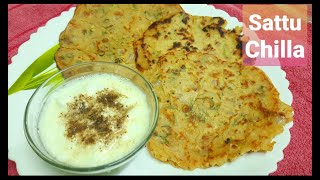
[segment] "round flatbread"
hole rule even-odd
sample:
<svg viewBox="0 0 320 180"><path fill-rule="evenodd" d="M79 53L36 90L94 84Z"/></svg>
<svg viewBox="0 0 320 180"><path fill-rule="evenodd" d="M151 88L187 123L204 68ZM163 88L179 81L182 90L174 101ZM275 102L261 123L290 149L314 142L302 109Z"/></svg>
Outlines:
<svg viewBox="0 0 320 180"><path fill-rule="evenodd" d="M212 54L223 60L231 62L238 62L242 63L241 55L241 51L242 46L240 38L242 29L239 26L232 30L227 30L224 28L227 23L223 18L219 17L193 16L182 12L170 17L154 22L144 33L143 38L135 43L135 47L137 55L136 58L137 67L140 69L147 69L158 60L158 58L171 51L180 50L187 52L200 52Z"/></svg>
<svg viewBox="0 0 320 180"><path fill-rule="evenodd" d="M135 69L135 54L133 44L135 41L142 37L142 35L152 23L163 18L169 17L179 12L183 11L180 5L174 4L170 5L162 4L151 5L145 4L91 4L87 5L78 5L76 9L73 17L65 29L61 34L59 38L60 48L55 55L55 59L59 68L62 69L78 62L95 61L104 61L121 63Z"/></svg>
<svg viewBox="0 0 320 180"><path fill-rule="evenodd" d="M158 72L151 70L146 70L143 74L152 82L159 97L160 115L156 129L147 146L152 156L162 161L184 169L206 168L211 166L220 165L233 160L250 151L271 151L275 142L271 139L283 131L283 125L292 120L292 108L280 101L279 94L267 76L259 68L223 61L210 54L192 52L188 53L181 51L172 51L159 58L157 65Z"/></svg>

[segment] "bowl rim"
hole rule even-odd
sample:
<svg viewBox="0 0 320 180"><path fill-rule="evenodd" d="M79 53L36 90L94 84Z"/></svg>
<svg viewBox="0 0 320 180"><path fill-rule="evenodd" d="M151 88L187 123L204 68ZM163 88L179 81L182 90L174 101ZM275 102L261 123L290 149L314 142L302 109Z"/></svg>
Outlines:
<svg viewBox="0 0 320 180"><path fill-rule="evenodd" d="M29 145L33 150L41 159L54 166L60 169L71 172L77 172L81 173L90 172L96 172L104 170L108 168L117 167L131 158L139 151L142 149L151 137L156 127L158 121L159 113L159 106L157 96L152 86L140 73L136 71L131 68L124 65L112 62L95 61L93 62L81 62L70 66L64 69L59 71L51 76L38 87L32 95L28 101L24 114L24 124L23 122L24 133ZM155 112L153 116L153 120L151 125L151 129L149 130L145 139L139 143L140 144L131 151L131 152L117 160L109 163L97 166L89 167L77 167L60 162L55 159L46 156L42 151L38 149L37 145L34 142L31 136L27 127L28 118L29 110L30 105L34 97L41 88L49 81L53 78L62 73L66 71L76 67L94 64L99 64L99 63L108 65L118 66L126 69L136 74L146 83L148 88L152 93L155 105ZM120 76L122 75L117 75Z"/></svg>

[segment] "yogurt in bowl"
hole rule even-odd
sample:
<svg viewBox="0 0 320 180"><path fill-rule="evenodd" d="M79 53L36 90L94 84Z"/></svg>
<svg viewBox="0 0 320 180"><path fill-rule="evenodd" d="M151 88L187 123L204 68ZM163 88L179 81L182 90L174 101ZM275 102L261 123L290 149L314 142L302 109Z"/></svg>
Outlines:
<svg viewBox="0 0 320 180"><path fill-rule="evenodd" d="M138 73L124 66L113 63L97 62L92 63L85 63L73 66L58 73L55 77L59 75L64 77L62 82L49 80L39 87L31 98L26 109L25 120L25 133L28 141L32 148L42 159L59 168L70 172L81 173L98 173L116 168L129 160L144 146L154 130L158 116L158 108L157 99L149 83Z"/></svg>

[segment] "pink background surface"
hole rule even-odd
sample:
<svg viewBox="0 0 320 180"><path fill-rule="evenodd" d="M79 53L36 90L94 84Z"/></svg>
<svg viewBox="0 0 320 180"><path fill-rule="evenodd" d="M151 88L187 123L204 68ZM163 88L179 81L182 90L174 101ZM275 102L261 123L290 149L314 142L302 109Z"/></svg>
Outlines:
<svg viewBox="0 0 320 180"><path fill-rule="evenodd" d="M290 143L284 151L284 159L278 163L278 170L270 175L312 175L312 169L312 109L312 68L311 64L312 60L312 53L311 49L312 41L312 25L308 23L308 47L306 51L306 56L308 63L308 65L304 67L282 67L287 74L287 79L289 80L290 84L289 88L293 95L293 107L295 112L294 117L294 126L290 129L291 135L291 139ZM62 12L67 10L74 5L65 4L55 5L35 5L10 4L8 7L8 64L10 64L13 56L17 54L18 49L21 44L29 39L31 34L37 31L39 27L44 26L49 19L59 16ZM232 16L237 17L241 22L242 12L242 5L232 4L213 4L217 9L221 9L227 12ZM18 175L16 168L15 162L8 159L8 175ZM29 165L33 165L31 161Z"/></svg>

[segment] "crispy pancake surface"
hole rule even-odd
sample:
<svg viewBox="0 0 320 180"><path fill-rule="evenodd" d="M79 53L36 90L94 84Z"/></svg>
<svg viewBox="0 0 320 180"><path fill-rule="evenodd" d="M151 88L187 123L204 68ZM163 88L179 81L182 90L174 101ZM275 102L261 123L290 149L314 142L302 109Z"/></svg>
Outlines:
<svg viewBox="0 0 320 180"><path fill-rule="evenodd" d="M247 152L272 151L274 143L273 138L283 131L283 127L287 122L292 121L292 108L279 100L279 93L265 73L257 67L242 65L241 43L241 27L230 30L225 29L227 22L219 17L192 16L184 13L179 5L78 5L74 16L65 30L61 33L59 41L61 47L55 55L58 67L62 69L78 62L89 61L108 61L120 63L140 71L145 78L150 81L158 97L160 111L158 123L155 132L146 146L153 157L176 167L191 170L197 168L205 168L222 164L232 161Z"/></svg>
<svg viewBox="0 0 320 180"><path fill-rule="evenodd" d="M213 54L221 59L232 62L242 62L241 56L241 48L242 46L240 38L241 38L240 34L242 29L238 27L232 30L226 30L224 27L228 24L223 18L217 17L193 16L183 12L181 12L171 17L160 20L153 23L144 34L142 39L136 42L135 46L137 54L136 60L137 62L137 66L141 69L147 69L163 55L171 51L182 50L189 52L195 51Z"/></svg>
<svg viewBox="0 0 320 180"><path fill-rule="evenodd" d="M147 146L152 156L162 161L184 169L206 168L211 166L220 165L233 160L247 152L271 151L275 142L271 141L275 136L283 131L283 125L292 120L292 108L279 100L279 94L267 76L258 67L244 66L238 63L232 63L221 60L210 54L194 52L186 53L182 51L172 51L159 58L156 70L147 70L143 73L152 83L159 97L160 105L160 115L157 127Z"/></svg>
<svg viewBox="0 0 320 180"><path fill-rule="evenodd" d="M140 38L145 30L154 22L163 18L169 17L179 12L183 11L180 5L175 5L155 4L157 5L133 4L92 4L88 5L78 5L75 12L74 16L60 36L59 41L61 47L55 55L55 59L59 68L62 69L78 62L89 61L104 61L121 63L133 68L135 67L134 63L135 57L133 42Z"/></svg>

